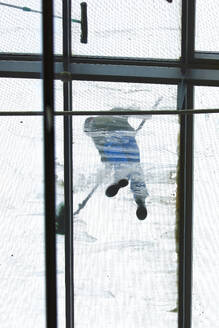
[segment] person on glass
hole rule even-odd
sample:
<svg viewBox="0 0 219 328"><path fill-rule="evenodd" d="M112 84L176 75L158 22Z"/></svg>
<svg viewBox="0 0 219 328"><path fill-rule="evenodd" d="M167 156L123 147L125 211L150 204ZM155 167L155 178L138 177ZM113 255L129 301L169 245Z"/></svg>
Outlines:
<svg viewBox="0 0 219 328"><path fill-rule="evenodd" d="M146 120L152 116L146 116L136 131L129 123L127 115L113 115L111 116L104 116L90 117L85 120L84 127L84 132L91 137L101 157L101 161L105 163L107 168L112 168L114 171L114 181L107 188L105 192L106 196L110 197L114 197L122 187L126 187L130 183L130 188L137 206L136 214L139 220L144 220L147 216L147 212L145 200L148 195L148 193L144 179L144 175L140 163L140 152L135 137L137 132L143 125ZM128 109L118 108L113 108L114 111L123 111Z"/></svg>

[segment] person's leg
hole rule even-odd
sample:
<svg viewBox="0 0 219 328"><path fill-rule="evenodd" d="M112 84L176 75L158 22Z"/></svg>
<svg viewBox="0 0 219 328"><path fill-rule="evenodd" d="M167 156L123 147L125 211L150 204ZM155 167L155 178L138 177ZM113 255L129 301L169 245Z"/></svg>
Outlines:
<svg viewBox="0 0 219 328"><path fill-rule="evenodd" d="M147 190L144 178L144 174L142 169L140 163L131 163L130 166L130 172L129 174L131 182L130 186L135 200L138 199L140 199L145 200L145 199L149 194Z"/></svg>
<svg viewBox="0 0 219 328"><path fill-rule="evenodd" d="M137 205L137 209L136 214L138 218L142 220L146 218L147 214L147 208L146 210L145 200L148 195L149 195L146 186L144 179L144 176L140 163L134 163L131 165L132 169L130 173L130 178L131 182L130 187Z"/></svg>
<svg viewBox="0 0 219 328"><path fill-rule="evenodd" d="M118 192L120 188L126 187L128 184L128 179L127 164L119 163L114 163L114 182L107 188L105 194L107 195L105 196L111 197L115 196Z"/></svg>

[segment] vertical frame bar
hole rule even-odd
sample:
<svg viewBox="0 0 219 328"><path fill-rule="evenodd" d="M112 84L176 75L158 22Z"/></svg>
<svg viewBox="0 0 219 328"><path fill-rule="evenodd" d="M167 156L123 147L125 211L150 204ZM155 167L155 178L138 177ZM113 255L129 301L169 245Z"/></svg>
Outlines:
<svg viewBox="0 0 219 328"><path fill-rule="evenodd" d="M72 197L73 187L72 174L73 170L72 157L72 116L67 116L63 118L64 120L64 184L65 206L65 272L66 294L66 328L74 328L74 289L73 258L73 201ZM71 0L63 0L63 67L65 72L69 71L69 67L71 55ZM71 80L65 80L63 84L64 110L68 111L72 111L72 84Z"/></svg>
<svg viewBox="0 0 219 328"><path fill-rule="evenodd" d="M46 314L47 328L57 328L57 298L56 265L56 246L55 223L55 158L54 135L54 94L53 81L54 77L53 48L53 0L43 1L43 74L44 108L44 156L45 194L45 234L46 256Z"/></svg>
<svg viewBox="0 0 219 328"><path fill-rule="evenodd" d="M193 61L194 57L195 39L195 0L182 0L182 24L181 41L182 39L181 46L181 54L182 70L185 74L185 71L189 64Z"/></svg>
<svg viewBox="0 0 219 328"><path fill-rule="evenodd" d="M185 188L184 187L185 197L184 195L185 202L184 232L185 237L184 242L184 260L185 282L184 288L185 308L185 328L191 327L192 307L192 264L193 242L192 238L193 224L193 156L194 134L193 128L194 122L194 115L185 115L183 119L184 120L185 134L185 166L184 172L185 174L184 178ZM194 91L194 87L191 85L187 85L187 95L185 99L185 108L193 109Z"/></svg>
<svg viewBox="0 0 219 328"><path fill-rule="evenodd" d="M193 136L193 115L180 115L180 148L179 171L179 192L178 196L179 204L179 269L178 291L179 289L178 318L178 328L191 328L192 291L192 238L193 216ZM193 86L184 85L185 98L182 109L193 108Z"/></svg>
<svg viewBox="0 0 219 328"><path fill-rule="evenodd" d="M180 118L180 148L179 171L179 210L179 266L178 287L179 293L178 316L178 328L191 328L192 306L192 239L193 217L193 145L194 141L193 128L193 115L182 115ZM181 51L182 73L185 74L190 64L192 64L194 58L195 38L195 0L182 0L182 40ZM184 95L184 100L182 103L182 109L193 109L194 86L184 81L180 88L177 91ZM180 99L180 95L178 95L178 99Z"/></svg>

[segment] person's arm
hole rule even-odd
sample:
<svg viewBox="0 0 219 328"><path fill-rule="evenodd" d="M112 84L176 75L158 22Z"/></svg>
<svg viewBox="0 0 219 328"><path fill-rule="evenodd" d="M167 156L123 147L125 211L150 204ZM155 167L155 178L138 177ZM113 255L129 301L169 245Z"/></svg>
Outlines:
<svg viewBox="0 0 219 328"><path fill-rule="evenodd" d="M152 118L152 115L146 115L138 127L135 131L136 131L136 133L141 129L146 121L147 120ZM162 100L163 98L162 96L158 98L158 99L153 106L152 109L156 109Z"/></svg>
<svg viewBox="0 0 219 328"><path fill-rule="evenodd" d="M136 133L142 128L146 121L147 120L151 119L152 117L152 115L147 115L142 121L139 125L137 129L136 130L135 129Z"/></svg>
<svg viewBox="0 0 219 328"><path fill-rule="evenodd" d="M89 117L85 120L84 124L84 128L83 129L85 133L89 136L91 136L92 131L93 131L92 127L93 117Z"/></svg>

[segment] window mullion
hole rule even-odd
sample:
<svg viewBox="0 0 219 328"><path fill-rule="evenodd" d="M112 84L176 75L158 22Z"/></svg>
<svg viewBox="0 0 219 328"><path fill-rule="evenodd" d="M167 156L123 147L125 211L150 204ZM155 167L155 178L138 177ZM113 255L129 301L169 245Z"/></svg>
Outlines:
<svg viewBox="0 0 219 328"><path fill-rule="evenodd" d="M43 1L43 85L44 97L43 101L44 105L44 169L45 183L44 187L45 207L45 235L46 261L46 316L47 328L57 328L57 299L56 284L57 280L56 275L56 246L55 223L55 164L54 133L54 67L53 44L53 0L49 0L47 1Z"/></svg>
<svg viewBox="0 0 219 328"><path fill-rule="evenodd" d="M192 235L193 213L193 145L194 141L193 130L193 115L182 115L180 118L180 149L178 187L178 191L179 209L178 213L179 235L179 259L178 282L179 291L178 318L178 328L191 328L192 304ZM182 103L182 109L193 109L194 87L186 78L188 75L189 65L193 64L195 43L195 0L182 0L182 34L181 57L183 81L178 90L184 96L184 100ZM178 100L180 98L178 93Z"/></svg>
<svg viewBox="0 0 219 328"><path fill-rule="evenodd" d="M72 193L73 187L72 174L73 168L72 157L72 116L63 117L64 123L64 182L65 216L65 277L66 287L65 291L66 293L66 328L74 328L74 291L73 256L73 204ZM71 52L71 0L63 0L63 64L64 72L68 72L69 68ZM63 80L63 102L64 110L68 111L72 111L72 81L68 79Z"/></svg>
<svg viewBox="0 0 219 328"><path fill-rule="evenodd" d="M178 216L177 220L178 224L179 242L179 256L178 285L179 289L178 320L178 328L191 328L192 296L192 238L193 216L193 141L194 138L193 133L193 115L180 115L180 143L178 189ZM181 87L184 95L184 101L182 105L182 109L193 109L193 87L184 83Z"/></svg>

